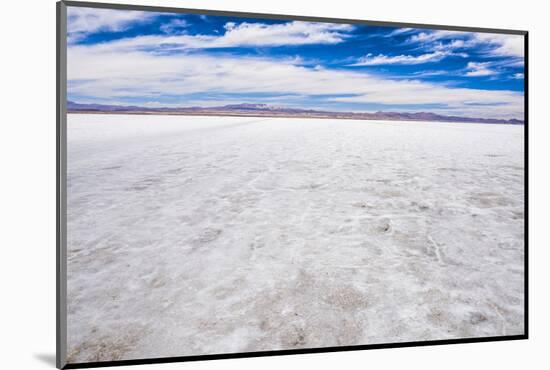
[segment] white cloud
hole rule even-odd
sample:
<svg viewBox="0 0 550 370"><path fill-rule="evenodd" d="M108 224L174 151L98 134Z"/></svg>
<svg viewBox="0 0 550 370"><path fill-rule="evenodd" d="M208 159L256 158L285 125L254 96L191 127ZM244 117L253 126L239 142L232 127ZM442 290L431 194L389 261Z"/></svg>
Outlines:
<svg viewBox="0 0 550 370"><path fill-rule="evenodd" d="M221 45L236 45L240 46L249 45L292 45L315 44L333 44L342 42L347 36L347 32L351 31L355 27L345 24L316 23L312 22L294 22L287 23L268 25L260 23L242 23L237 25L233 24L229 27L226 24L226 34L216 41Z"/></svg>
<svg viewBox="0 0 550 370"><path fill-rule="evenodd" d="M468 54L464 52L456 52L457 49L466 48L467 44L463 39L446 40L444 43L440 40L450 37L458 35L462 38L464 33L459 33L452 31L436 31L432 32L422 32L412 35L407 42L412 43L419 43L424 44L423 50L429 50L429 52L418 55L400 55L392 56L380 54L376 56L369 54L361 58L355 63L350 66L388 65L394 64L407 65L412 65L433 62L437 62L447 57L452 56L468 57ZM415 30L406 28L404 29L399 29L390 33L389 35L408 33Z"/></svg>
<svg viewBox="0 0 550 370"><path fill-rule="evenodd" d="M480 117L509 118L523 118L523 96L522 92L478 90L448 87L414 80L392 80L361 72L304 67L294 60L276 60L261 58L202 55L197 53L189 54L155 55L134 50L122 50L101 45L69 47L68 53L69 95L99 97L114 100L126 97L137 97L157 102L162 95L182 96L189 94L220 94L243 93L296 94L307 96L326 94L337 95L351 95L329 98L334 102L372 103L379 104L439 104L449 111L464 115L470 113ZM185 106L186 102L182 100L181 105Z"/></svg>
<svg viewBox="0 0 550 370"><path fill-rule="evenodd" d="M169 35L153 35L137 37L130 39L121 39L116 42L109 43L109 47L120 48L135 48L166 44L170 44L175 48L191 49L196 48L219 48L243 46L271 46L317 44L334 44L342 42L354 28L353 25L309 22L290 22L278 24L249 23L245 22L237 24L233 22L226 23L224 34L220 36L214 35L170 35L183 30L187 25L184 20L174 20L162 25L159 29ZM158 13L135 11L124 11L75 7L69 7L68 16L68 30L70 42L77 41L87 34L100 31L121 31L137 22L145 22L157 16Z"/></svg>
<svg viewBox="0 0 550 370"><path fill-rule="evenodd" d="M434 52L425 54L417 55L419 56L405 55L389 56L381 54L374 56L370 53L360 59L355 63L349 66L359 66L382 65L389 65L393 64L410 65L420 64L439 61L448 56L453 55L459 55L463 57L468 56L464 54L458 54L442 51L434 51Z"/></svg>
<svg viewBox="0 0 550 370"><path fill-rule="evenodd" d="M67 14L67 30L69 37L69 41L74 41L90 33L101 31L122 31L134 23L145 22L150 20L158 15L157 13L137 11L123 11L108 9L100 9L81 7L68 7Z"/></svg>
<svg viewBox="0 0 550 370"><path fill-rule="evenodd" d="M189 35L185 34L179 35L150 35L121 39L111 42L97 45L98 49L119 51L124 50L128 51L144 49L150 47L157 48L164 45L172 50L239 47L246 46L276 46L318 44L335 44L343 41L347 36L346 32L351 31L353 26L341 24L336 24L305 22L291 22L280 24L268 25L260 23L240 23L228 22L225 26L225 32L222 36L214 35Z"/></svg>
<svg viewBox="0 0 550 370"><path fill-rule="evenodd" d="M513 75L513 79L524 79L524 74L522 73L516 73Z"/></svg>
<svg viewBox="0 0 550 370"><path fill-rule="evenodd" d="M490 68L491 64L490 62L469 62L466 67L467 71L464 76L471 77L489 76L492 75L496 74L498 73L494 70Z"/></svg>
<svg viewBox="0 0 550 370"><path fill-rule="evenodd" d="M444 39L448 39L454 37L458 38L467 37L469 33L456 31L436 30L438 31L424 31L417 34L411 36L408 40L408 42L413 43L423 43L432 42Z"/></svg>
<svg viewBox="0 0 550 370"><path fill-rule="evenodd" d="M160 30L165 33L170 34L174 33L181 32L188 26L188 24L185 20L181 19L172 19L170 22L164 23L160 26Z"/></svg>
<svg viewBox="0 0 550 370"><path fill-rule="evenodd" d="M485 53L494 56L524 57L524 39L522 35L513 35L475 32L449 31L439 30L437 31L431 31L421 32L411 36L408 40L409 43L432 44L433 50L453 50L463 48L471 48L485 46L486 48Z"/></svg>
<svg viewBox="0 0 550 370"><path fill-rule="evenodd" d="M414 72L408 77L415 77L413 78L424 77L439 76L444 75L448 76L453 74L456 72L453 72L445 70L428 70L424 71L420 71Z"/></svg>
<svg viewBox="0 0 550 370"><path fill-rule="evenodd" d="M415 31L417 29L411 28L399 28L385 35L385 37L391 37L399 35L407 34Z"/></svg>
<svg viewBox="0 0 550 370"><path fill-rule="evenodd" d="M477 43L484 44L488 44L495 47L491 51L491 55L503 56L524 57L524 37L520 35L489 34L485 33L473 33L473 38Z"/></svg>
<svg viewBox="0 0 550 370"><path fill-rule="evenodd" d="M463 40L458 39L456 40L451 40L450 42L444 43L440 42L436 42L433 46L434 50L441 50L450 51L458 49L463 48L466 46L466 42Z"/></svg>

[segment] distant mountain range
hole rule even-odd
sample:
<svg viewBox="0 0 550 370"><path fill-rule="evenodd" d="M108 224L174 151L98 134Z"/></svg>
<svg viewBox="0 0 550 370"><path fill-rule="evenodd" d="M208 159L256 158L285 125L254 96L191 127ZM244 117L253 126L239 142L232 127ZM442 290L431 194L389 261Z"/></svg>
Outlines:
<svg viewBox="0 0 550 370"><path fill-rule="evenodd" d="M524 124L523 120L512 119L508 120L438 115L433 113L427 112L408 113L404 112L387 112L381 111L374 113L336 112L271 106L266 104L236 104L214 107L183 107L179 108L165 107L154 108L148 107L96 104L84 104L68 101L66 110L70 113L151 114L180 115L207 115L285 117L312 118L352 119L367 120L398 120L421 121L454 122L462 122L500 124Z"/></svg>

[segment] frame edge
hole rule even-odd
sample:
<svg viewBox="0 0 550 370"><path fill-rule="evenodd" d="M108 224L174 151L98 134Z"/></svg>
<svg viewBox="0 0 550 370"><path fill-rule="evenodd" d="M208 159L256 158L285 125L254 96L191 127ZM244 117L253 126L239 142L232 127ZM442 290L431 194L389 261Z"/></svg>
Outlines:
<svg viewBox="0 0 550 370"><path fill-rule="evenodd" d="M67 57L67 5L60 0L56 5L56 368L63 369L67 363L67 311L66 306L67 302L66 245L66 117L66 99Z"/></svg>
<svg viewBox="0 0 550 370"><path fill-rule="evenodd" d="M524 199L524 264L523 270L524 284L524 311L523 315L525 320L523 324L524 328L525 338L529 340L529 32L525 32L523 39L524 57L523 102L524 106L523 111L523 120L524 124L523 128L524 152L524 187L523 191Z"/></svg>

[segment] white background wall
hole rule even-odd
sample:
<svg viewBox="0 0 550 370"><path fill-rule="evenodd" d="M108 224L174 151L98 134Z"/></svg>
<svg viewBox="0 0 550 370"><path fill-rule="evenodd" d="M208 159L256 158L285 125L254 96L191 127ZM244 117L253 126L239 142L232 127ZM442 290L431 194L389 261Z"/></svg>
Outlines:
<svg viewBox="0 0 550 370"><path fill-rule="evenodd" d="M0 346L0 367L8 369L30 369L53 368L55 349L55 65L55 0L12 0L2 3L0 28L2 77L0 81L1 106L0 135L0 259L1 263ZM548 227L550 177L548 170L550 139L549 66L550 38L548 14L543 1L465 0L397 0L375 1L339 0L330 1L310 0L141 0L109 1L118 3L129 2L136 4L346 18L484 27L526 29L530 31L530 274L530 339L526 341L454 345L338 353L143 366L139 369L247 370L252 369L344 368L433 369L501 369L538 368L548 367L550 301L547 284L550 280Z"/></svg>

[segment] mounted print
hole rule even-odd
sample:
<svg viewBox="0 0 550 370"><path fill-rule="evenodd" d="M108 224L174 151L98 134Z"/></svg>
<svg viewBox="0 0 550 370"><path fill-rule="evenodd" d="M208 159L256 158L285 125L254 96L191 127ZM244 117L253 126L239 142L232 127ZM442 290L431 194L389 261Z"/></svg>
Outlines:
<svg viewBox="0 0 550 370"><path fill-rule="evenodd" d="M527 176L527 32L321 18L75 2L58 2L58 368L68 368L333 351L527 338Z"/></svg>

